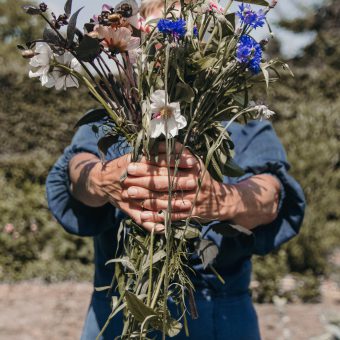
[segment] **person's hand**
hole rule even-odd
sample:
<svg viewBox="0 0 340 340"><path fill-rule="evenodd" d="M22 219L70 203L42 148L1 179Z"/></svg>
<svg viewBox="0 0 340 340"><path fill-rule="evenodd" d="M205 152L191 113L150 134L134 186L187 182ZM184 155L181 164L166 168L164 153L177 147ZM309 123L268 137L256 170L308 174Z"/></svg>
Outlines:
<svg viewBox="0 0 340 340"><path fill-rule="evenodd" d="M175 177L172 177L174 173L174 162L171 163L171 177L170 179L174 181L172 207L175 208L179 207L181 203L190 208L185 210L172 209L171 221L183 220L190 216L202 222L208 222L214 220L225 220L233 214L232 204L228 205L228 193L231 193L232 188L213 179L207 171L205 171L204 164L193 156L188 149L184 149L179 162L180 168ZM165 218L163 211L167 209L168 205L168 170L166 166L165 154L162 153L159 157L157 162L148 161L144 160L139 163L131 163L128 167L128 176L124 183L129 189L123 193L130 202L142 202L145 211L141 212L141 221L144 223L163 223ZM196 198L199 181L202 177L205 172L201 187ZM176 152L179 153L183 146L177 142L176 147ZM189 158L193 165L191 166L185 166ZM160 151L164 152L164 145L160 144ZM195 207L191 207L195 201Z"/></svg>
<svg viewBox="0 0 340 340"><path fill-rule="evenodd" d="M160 232L164 230L164 225L158 222L142 220L142 214L146 209L156 215L160 211L168 208L168 201L165 195L163 200L158 200L130 199L136 189L136 178L139 187L154 193L166 192L168 189L168 178L167 173L165 148L161 145L159 151L157 166L144 158L138 163L130 163L130 155L126 155L106 163L104 165L97 161L93 166L88 177L88 190L92 195L96 197L96 205L103 205L109 202L131 217L135 222L150 231L154 228L156 232ZM193 167L197 164L197 160L191 154L186 152L181 159L179 163L180 170L177 177L176 186L178 190L184 191L188 190L192 191L196 189L197 183L193 177L190 182L190 173L181 172ZM191 202L180 198L172 201L171 206L174 213L181 213L190 211L191 207ZM125 174L128 169L128 177L123 181L120 180L121 176ZM137 164L138 173L134 173L135 165Z"/></svg>

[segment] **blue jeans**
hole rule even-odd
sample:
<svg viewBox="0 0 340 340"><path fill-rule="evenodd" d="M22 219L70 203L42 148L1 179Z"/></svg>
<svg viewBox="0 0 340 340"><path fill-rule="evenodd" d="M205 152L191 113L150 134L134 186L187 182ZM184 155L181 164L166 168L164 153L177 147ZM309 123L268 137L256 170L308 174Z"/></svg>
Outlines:
<svg viewBox="0 0 340 340"><path fill-rule="evenodd" d="M195 295L199 318L193 321L188 315L188 320L190 336L186 338L184 330L174 339L183 340L191 339L196 340L227 340L260 340L260 335L257 317L250 295L246 292L242 294L233 296L212 296L204 290ZM98 294L94 293L91 302L81 338L81 340L95 340L101 329L105 323L110 311L110 300ZM117 336L121 334L122 328L122 315L118 315L111 321L101 340L112 340Z"/></svg>

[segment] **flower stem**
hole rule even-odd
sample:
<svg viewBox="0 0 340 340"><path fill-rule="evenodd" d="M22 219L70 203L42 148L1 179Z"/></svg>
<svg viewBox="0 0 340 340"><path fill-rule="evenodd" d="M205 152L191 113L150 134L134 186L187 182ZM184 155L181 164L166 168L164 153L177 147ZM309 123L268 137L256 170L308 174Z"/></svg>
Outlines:
<svg viewBox="0 0 340 340"><path fill-rule="evenodd" d="M148 294L147 299L147 306L150 306L151 302L152 290L152 286L153 268L153 259L154 241L154 230L153 228L151 232L150 245L150 250L149 254L150 258L149 273Z"/></svg>

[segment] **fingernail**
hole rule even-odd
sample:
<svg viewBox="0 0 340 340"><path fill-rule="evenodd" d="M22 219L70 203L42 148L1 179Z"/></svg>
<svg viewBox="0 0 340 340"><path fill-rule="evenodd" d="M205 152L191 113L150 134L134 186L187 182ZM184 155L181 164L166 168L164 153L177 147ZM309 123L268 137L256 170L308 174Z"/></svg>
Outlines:
<svg viewBox="0 0 340 340"><path fill-rule="evenodd" d="M191 157L186 160L187 165L192 166L196 164L197 162L196 158Z"/></svg>
<svg viewBox="0 0 340 340"><path fill-rule="evenodd" d="M145 211L141 213L141 219L147 219L152 217L153 216L152 212L146 211Z"/></svg>
<svg viewBox="0 0 340 340"><path fill-rule="evenodd" d="M138 194L138 190L136 188L132 187L128 188L127 192L130 197L133 197L137 195Z"/></svg>
<svg viewBox="0 0 340 340"><path fill-rule="evenodd" d="M128 169L128 173L132 174L136 172L138 167L137 166L135 163L130 163L128 166L127 171Z"/></svg>
<svg viewBox="0 0 340 340"><path fill-rule="evenodd" d="M161 233L165 231L165 227L162 225L158 225L155 227L155 231L158 233Z"/></svg>
<svg viewBox="0 0 340 340"><path fill-rule="evenodd" d="M195 180L191 179L187 181L187 186L190 187L195 187L196 185L196 184Z"/></svg>

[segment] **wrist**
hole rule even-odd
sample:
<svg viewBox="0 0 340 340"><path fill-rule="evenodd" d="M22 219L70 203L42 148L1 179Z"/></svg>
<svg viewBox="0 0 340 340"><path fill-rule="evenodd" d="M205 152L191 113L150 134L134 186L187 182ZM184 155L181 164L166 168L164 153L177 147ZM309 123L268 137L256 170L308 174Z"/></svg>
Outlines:
<svg viewBox="0 0 340 340"><path fill-rule="evenodd" d="M240 214L241 206L242 205L241 198L238 191L236 186L234 185L225 184L221 184L223 188L222 187L223 196L221 200L222 203L220 211L221 212L219 220L224 221L235 222Z"/></svg>

